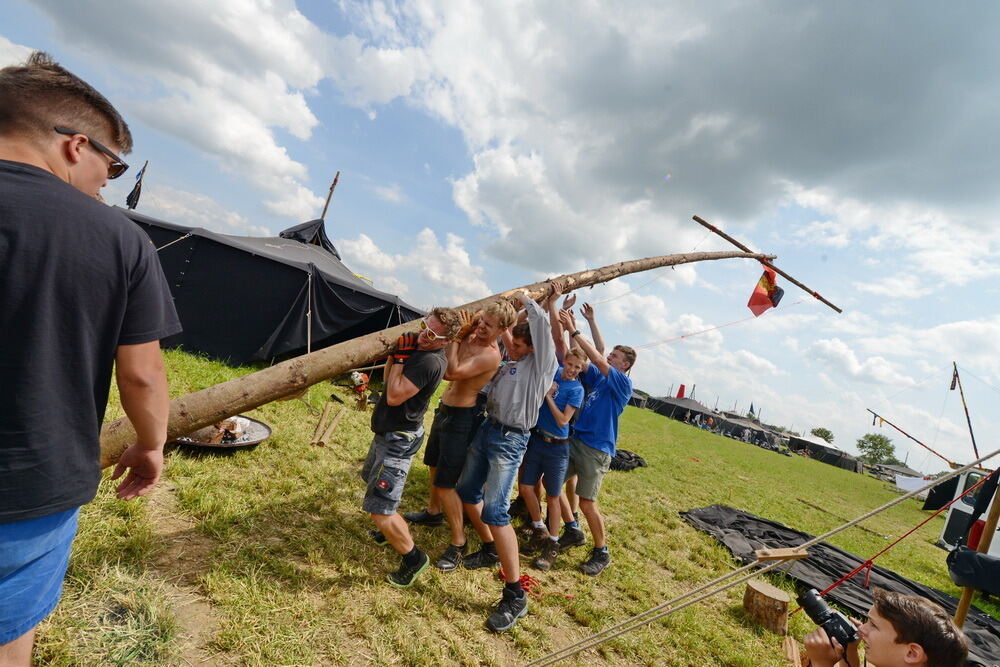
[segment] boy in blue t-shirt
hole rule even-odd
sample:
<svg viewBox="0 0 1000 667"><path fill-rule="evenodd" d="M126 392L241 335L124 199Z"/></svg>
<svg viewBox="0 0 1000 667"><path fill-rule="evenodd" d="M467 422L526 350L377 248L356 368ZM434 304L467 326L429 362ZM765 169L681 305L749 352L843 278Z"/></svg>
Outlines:
<svg viewBox="0 0 1000 667"><path fill-rule="evenodd" d="M574 349L567 352L541 407L536 425L532 430L521 471L519 489L533 522L533 537L524 550L529 554L541 550L541 554L534 562L535 567L544 570L550 569L558 553L559 526L561 517L560 494L569 461L569 422L583 402L584 390L577 377L588 361L582 350ZM541 478L546 491L548 511L548 527L542 522L540 503L534 488Z"/></svg>
<svg viewBox="0 0 1000 667"><path fill-rule="evenodd" d="M571 340L584 351L592 363L580 379L591 389L574 427L570 440L570 462L566 476L577 475L576 494L594 541L594 547L590 558L580 566L581 571L594 577L610 565L610 555L606 546L604 520L597 506L597 496L604 476L614 455L618 436L618 419L632 394L632 381L626 374L634 364L637 355L632 347L617 345L605 359L580 332L571 313L563 310L560 314L561 325L569 331ZM576 528L577 537L582 539L582 533ZM567 540L566 545L580 542Z"/></svg>

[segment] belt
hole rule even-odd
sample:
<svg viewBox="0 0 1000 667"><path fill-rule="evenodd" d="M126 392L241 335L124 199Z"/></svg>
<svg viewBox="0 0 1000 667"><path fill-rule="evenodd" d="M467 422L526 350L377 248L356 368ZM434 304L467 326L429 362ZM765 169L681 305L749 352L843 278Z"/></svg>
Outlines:
<svg viewBox="0 0 1000 667"><path fill-rule="evenodd" d="M528 430L516 427L513 427L503 423L491 416L487 416L487 420L495 426L504 430L516 432L522 434L527 434L530 432Z"/></svg>
<svg viewBox="0 0 1000 667"><path fill-rule="evenodd" d="M564 444L568 442L568 438L554 438L546 434L542 430L535 428L530 432L545 442L551 444Z"/></svg>

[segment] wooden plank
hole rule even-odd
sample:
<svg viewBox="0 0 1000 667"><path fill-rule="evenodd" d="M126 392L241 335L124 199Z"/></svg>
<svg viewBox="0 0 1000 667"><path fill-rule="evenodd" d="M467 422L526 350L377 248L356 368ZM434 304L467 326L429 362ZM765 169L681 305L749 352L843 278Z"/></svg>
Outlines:
<svg viewBox="0 0 1000 667"><path fill-rule="evenodd" d="M808 558L809 554L804 550L794 546L794 548L784 548L764 549L755 551L755 555L758 561L791 560Z"/></svg>

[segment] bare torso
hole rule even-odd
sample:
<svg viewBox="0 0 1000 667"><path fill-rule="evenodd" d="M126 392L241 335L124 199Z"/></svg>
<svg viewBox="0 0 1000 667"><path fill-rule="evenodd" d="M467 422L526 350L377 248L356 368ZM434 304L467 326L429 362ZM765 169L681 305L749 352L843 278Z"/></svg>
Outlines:
<svg viewBox="0 0 1000 667"><path fill-rule="evenodd" d="M490 341L484 345L473 335L460 344L458 354L460 361L466 361L478 356L486 366L484 371L474 376L464 379L451 381L442 396L442 402L446 405L453 407L471 407L475 405L478 393L494 375L499 365L501 357L496 341Z"/></svg>

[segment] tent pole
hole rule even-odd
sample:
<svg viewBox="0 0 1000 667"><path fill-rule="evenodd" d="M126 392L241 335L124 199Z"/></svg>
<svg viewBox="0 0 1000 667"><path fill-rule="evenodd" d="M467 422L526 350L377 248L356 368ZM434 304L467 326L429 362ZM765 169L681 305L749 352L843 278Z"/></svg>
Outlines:
<svg viewBox="0 0 1000 667"><path fill-rule="evenodd" d="M308 306L306 315L307 323L307 354L311 353L312 327L312 274L311 270L307 277L307 300Z"/></svg>
<svg viewBox="0 0 1000 667"><path fill-rule="evenodd" d="M332 183L329 189L328 193L323 209L320 219L325 221L325 216L326 214L335 189L339 181L340 171L338 170Z"/></svg>

